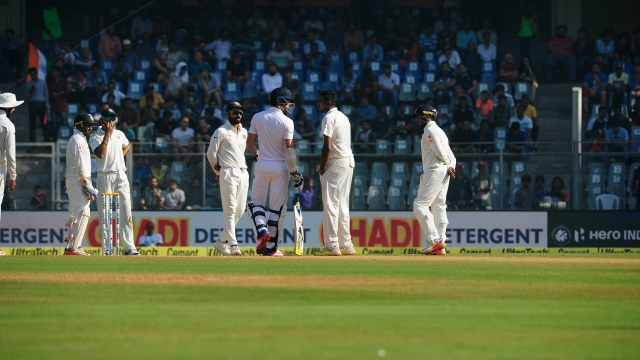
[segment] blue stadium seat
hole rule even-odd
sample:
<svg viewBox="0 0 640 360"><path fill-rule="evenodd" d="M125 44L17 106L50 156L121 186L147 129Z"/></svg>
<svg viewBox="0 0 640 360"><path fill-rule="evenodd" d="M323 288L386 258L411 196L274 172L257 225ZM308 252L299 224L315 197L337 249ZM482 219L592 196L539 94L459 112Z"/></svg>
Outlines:
<svg viewBox="0 0 640 360"><path fill-rule="evenodd" d="M395 51L385 51L384 56L384 61L389 62L397 61L398 59Z"/></svg>
<svg viewBox="0 0 640 360"><path fill-rule="evenodd" d="M294 79L298 80L302 82L304 79L303 73L298 71L292 71L292 79Z"/></svg>
<svg viewBox="0 0 640 360"><path fill-rule="evenodd" d="M306 82L313 83L321 83L322 81L322 76L320 72L312 70L308 70L306 73Z"/></svg>
<svg viewBox="0 0 640 360"><path fill-rule="evenodd" d="M342 61L336 62L333 61L329 63L329 71L332 72L339 73L337 74L343 75L344 73L344 64Z"/></svg>
<svg viewBox="0 0 640 360"><path fill-rule="evenodd" d="M339 84L334 82L330 82L326 81L328 82L323 82L320 87L320 90L324 91L325 90L329 90L331 91L338 92L339 88Z"/></svg>
<svg viewBox="0 0 640 360"><path fill-rule="evenodd" d="M437 63L435 62L426 62L423 67L425 72L432 73L436 74L439 70L439 67Z"/></svg>
<svg viewBox="0 0 640 360"><path fill-rule="evenodd" d="M362 76L364 70L362 67L361 63L357 62L359 63L352 63L353 69L354 74L358 76Z"/></svg>
<svg viewBox="0 0 640 360"><path fill-rule="evenodd" d="M133 81L146 85L146 84L148 81L148 73L144 71L135 71L133 74Z"/></svg>
<svg viewBox="0 0 640 360"><path fill-rule="evenodd" d="M227 101L239 101L242 99L242 95L240 83L238 82L232 81L228 81L230 82L225 83L223 95L224 100Z"/></svg>
<svg viewBox="0 0 640 360"><path fill-rule="evenodd" d="M266 61L266 55L264 51L255 51L254 55L254 59L257 61Z"/></svg>
<svg viewBox="0 0 640 360"><path fill-rule="evenodd" d="M328 71L326 74L326 81L328 82L332 82L338 84L339 84L339 79L341 74L340 74L336 72Z"/></svg>
<svg viewBox="0 0 640 360"><path fill-rule="evenodd" d="M356 63L361 61L361 53L356 51L348 51L346 55L347 61L350 63Z"/></svg>
<svg viewBox="0 0 640 360"><path fill-rule="evenodd" d="M111 73L115 67L115 62L112 60L101 60L100 63L100 70L104 72L107 76L110 76Z"/></svg>
<svg viewBox="0 0 640 360"><path fill-rule="evenodd" d="M293 64L293 72L295 72L304 73L306 69L304 62L300 61L294 61Z"/></svg>
<svg viewBox="0 0 640 360"><path fill-rule="evenodd" d="M218 71L222 73L226 74L227 66L227 61L223 60L219 60L217 61L216 61L214 70Z"/></svg>
<svg viewBox="0 0 640 360"><path fill-rule="evenodd" d="M244 85L242 96L243 99L250 99L255 100L258 98L259 94L258 87L256 83L252 82L246 82Z"/></svg>
<svg viewBox="0 0 640 360"><path fill-rule="evenodd" d="M256 51L260 50L264 51L265 50L264 43L260 40L254 40L254 45L253 43L254 49Z"/></svg>
<svg viewBox="0 0 640 360"><path fill-rule="evenodd" d="M429 84L433 84L435 81L435 74L433 73L424 73L423 80L423 82Z"/></svg>
<svg viewBox="0 0 640 360"><path fill-rule="evenodd" d="M138 66L138 70L143 71L147 73L147 77L150 72L152 63L151 62L151 61L146 59L142 59L141 61L140 59Z"/></svg>
<svg viewBox="0 0 640 360"><path fill-rule="evenodd" d="M315 123L316 122L318 121L317 113L317 109L316 106L312 105L303 105L302 107L306 112L308 116L308 119Z"/></svg>
<svg viewBox="0 0 640 360"><path fill-rule="evenodd" d="M305 102L314 102L317 100L318 92L318 83L316 83L306 82L302 84L302 94Z"/></svg>
<svg viewBox="0 0 640 360"><path fill-rule="evenodd" d="M340 51L333 51L331 52L330 52L328 57L330 62L343 62L343 53Z"/></svg>
<svg viewBox="0 0 640 360"><path fill-rule="evenodd" d="M250 81L254 83L259 88L261 88L262 82L262 75L266 72L262 71L251 71L250 74Z"/></svg>
<svg viewBox="0 0 640 360"><path fill-rule="evenodd" d="M86 105L88 113L94 115L99 113L100 108L100 104L94 103L89 103Z"/></svg>
<svg viewBox="0 0 640 360"><path fill-rule="evenodd" d="M255 60L253 66L253 71L260 71L264 72L267 71L265 61Z"/></svg>
<svg viewBox="0 0 640 360"><path fill-rule="evenodd" d="M416 78L415 74L409 73L408 73L404 75L404 82L407 83L416 85L419 80L419 79Z"/></svg>
<svg viewBox="0 0 640 360"><path fill-rule="evenodd" d="M139 82L133 81L132 81L128 83L127 96L128 97L135 100L139 100L142 95L143 95L144 91L144 84Z"/></svg>
<svg viewBox="0 0 640 360"><path fill-rule="evenodd" d="M373 73L376 77L377 78L382 72L381 64L379 62L371 61L368 65L371 69Z"/></svg>
<svg viewBox="0 0 640 360"><path fill-rule="evenodd" d="M406 72L417 73L419 73L418 74L422 72L421 67L419 62L408 62L406 68Z"/></svg>
<svg viewBox="0 0 640 360"><path fill-rule="evenodd" d="M403 71L398 61L388 61L388 62L391 66L392 73L398 74L401 79L403 75Z"/></svg>

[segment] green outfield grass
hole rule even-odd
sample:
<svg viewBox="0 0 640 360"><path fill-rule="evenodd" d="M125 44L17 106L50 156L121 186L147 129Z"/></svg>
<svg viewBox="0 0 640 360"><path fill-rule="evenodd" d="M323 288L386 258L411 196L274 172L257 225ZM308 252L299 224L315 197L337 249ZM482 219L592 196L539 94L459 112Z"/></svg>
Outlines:
<svg viewBox="0 0 640 360"><path fill-rule="evenodd" d="M140 359L178 358L239 359L376 359L381 357L393 359L638 359L640 348L640 255L630 254L573 256L550 255L494 255L487 256L405 257L364 256L333 258L130 258L0 257L0 353L3 359L135 358Z"/></svg>

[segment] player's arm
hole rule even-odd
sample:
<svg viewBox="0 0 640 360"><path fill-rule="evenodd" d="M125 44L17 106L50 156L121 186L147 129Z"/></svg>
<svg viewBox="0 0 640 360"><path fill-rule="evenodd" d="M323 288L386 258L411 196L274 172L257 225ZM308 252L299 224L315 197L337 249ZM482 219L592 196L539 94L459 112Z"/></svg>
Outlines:
<svg viewBox="0 0 640 360"><path fill-rule="evenodd" d="M287 163L289 171L292 177L294 184L294 189L298 191L302 189L304 180L303 176L298 172L297 159L297 154L294 148L293 136L294 130L294 126L292 121L289 121L287 125L285 135L284 133L285 155L285 159Z"/></svg>
<svg viewBox="0 0 640 360"><path fill-rule="evenodd" d="M257 160L259 153L259 152L255 145L255 139L257 135L253 133L249 132L247 137L246 146L253 155L255 156L256 160Z"/></svg>
<svg viewBox="0 0 640 360"><path fill-rule="evenodd" d="M115 128L115 121L110 121L108 122L103 122L102 126L105 134L102 140L99 144L94 144L92 145L94 153L98 158L102 159L106 155L108 144ZM94 141L98 138L96 137L92 139Z"/></svg>
<svg viewBox="0 0 640 360"><path fill-rule="evenodd" d="M324 175L326 169L325 169L328 161L330 150L329 150L332 139L332 138L326 135L323 135L323 147L321 151L321 152L320 175Z"/></svg>
<svg viewBox="0 0 640 360"><path fill-rule="evenodd" d="M207 152L207 158L211 167L218 176L219 174L220 167L217 160L217 155L221 138L223 138L224 134L221 134L220 128L214 132L212 139L211 137L209 146Z"/></svg>
<svg viewBox="0 0 640 360"><path fill-rule="evenodd" d="M447 144L443 143L441 138L435 132L425 129L425 134L430 135L432 140L428 141L428 145L435 155L447 165L449 175L453 178L455 178L455 167L456 161L450 148Z"/></svg>
<svg viewBox="0 0 640 360"><path fill-rule="evenodd" d="M83 161L83 157L89 157L89 149L83 144L79 144L72 138L69 142L68 146L71 150L72 159L67 159L67 161L75 163L77 171L77 177L79 182L86 197L89 201L97 199L98 194L98 190L93 187L91 176L90 160L86 162L89 163L89 168L85 168L85 161Z"/></svg>
<svg viewBox="0 0 640 360"><path fill-rule="evenodd" d="M14 190L16 186L17 171L16 162L15 136L15 128L10 124L7 135L5 143L5 151L6 157L7 167L10 177L8 185L8 191L10 192Z"/></svg>

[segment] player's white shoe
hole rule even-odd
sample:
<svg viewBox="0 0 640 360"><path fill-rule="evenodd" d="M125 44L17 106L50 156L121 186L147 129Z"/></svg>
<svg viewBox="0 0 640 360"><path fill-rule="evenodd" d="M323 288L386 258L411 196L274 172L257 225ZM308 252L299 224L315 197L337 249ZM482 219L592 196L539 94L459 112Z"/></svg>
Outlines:
<svg viewBox="0 0 640 360"><path fill-rule="evenodd" d="M315 256L340 256L341 254L341 250L339 249L333 248L329 248L325 247L320 250L315 252L314 255Z"/></svg>
<svg viewBox="0 0 640 360"><path fill-rule="evenodd" d="M433 252L438 250L443 249L446 247L445 240L443 240L441 239L432 245L427 247L420 251L420 254L429 254Z"/></svg>
<svg viewBox="0 0 640 360"><path fill-rule="evenodd" d="M69 255L86 256L90 256L92 255L88 253L81 247L77 248L79 249L73 250L69 248L65 248L65 250L63 255Z"/></svg>
<svg viewBox="0 0 640 360"><path fill-rule="evenodd" d="M284 252L282 250L278 249L274 251L272 249L268 249L261 255L265 256L269 256L280 257L285 256Z"/></svg>
<svg viewBox="0 0 640 360"><path fill-rule="evenodd" d="M137 249L133 248L132 249L126 250L124 251L124 255L127 256L141 256L140 252Z"/></svg>
<svg viewBox="0 0 640 360"><path fill-rule="evenodd" d="M354 249L353 245L345 245L340 247L340 251L342 255L355 255L356 253L355 249Z"/></svg>
<svg viewBox="0 0 640 360"><path fill-rule="evenodd" d="M231 255L231 253L227 244L219 241L216 241L214 244L214 248L216 248L222 255L226 256Z"/></svg>
<svg viewBox="0 0 640 360"><path fill-rule="evenodd" d="M242 254L241 250L240 250L238 245L232 245L228 247L230 248L229 249L230 255L235 256L242 256Z"/></svg>

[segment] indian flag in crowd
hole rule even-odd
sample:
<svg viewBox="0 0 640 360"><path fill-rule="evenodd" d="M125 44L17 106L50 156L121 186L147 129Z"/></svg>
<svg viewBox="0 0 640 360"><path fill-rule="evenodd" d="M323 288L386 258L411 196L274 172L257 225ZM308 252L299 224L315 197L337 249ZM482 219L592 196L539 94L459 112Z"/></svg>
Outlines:
<svg viewBox="0 0 640 360"><path fill-rule="evenodd" d="M38 78L41 80L46 81L47 69L47 63L46 59L44 55L34 44L30 42L29 44L28 59L28 68L34 68L38 69ZM32 81L30 74L27 81Z"/></svg>

